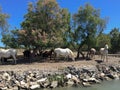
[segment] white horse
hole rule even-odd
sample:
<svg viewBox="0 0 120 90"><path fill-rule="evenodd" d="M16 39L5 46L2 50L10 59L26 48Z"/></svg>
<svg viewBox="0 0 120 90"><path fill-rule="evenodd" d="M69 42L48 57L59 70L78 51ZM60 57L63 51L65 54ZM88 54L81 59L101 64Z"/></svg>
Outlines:
<svg viewBox="0 0 120 90"><path fill-rule="evenodd" d="M106 59L107 62L108 60L108 48L109 48L107 44L106 44L104 48L100 48L101 59L104 61Z"/></svg>
<svg viewBox="0 0 120 90"><path fill-rule="evenodd" d="M56 48L54 51L56 55L56 57L61 56L59 55L66 57L64 58L68 58L68 57L72 59L74 61L75 61L75 57L72 51L68 48L63 49L61 48Z"/></svg>
<svg viewBox="0 0 120 90"><path fill-rule="evenodd" d="M95 59L96 48L95 50L95 48L91 48L90 51L90 58L94 58Z"/></svg>
<svg viewBox="0 0 120 90"><path fill-rule="evenodd" d="M14 49L0 49L0 59L4 58L8 58L12 56L12 58L14 59L15 65L16 63L16 59L17 51Z"/></svg>

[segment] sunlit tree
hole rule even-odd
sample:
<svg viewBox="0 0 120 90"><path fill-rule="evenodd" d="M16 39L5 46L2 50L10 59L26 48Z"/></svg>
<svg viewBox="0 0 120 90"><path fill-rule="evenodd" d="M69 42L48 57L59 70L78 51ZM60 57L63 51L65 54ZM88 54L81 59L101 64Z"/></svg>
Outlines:
<svg viewBox="0 0 120 90"><path fill-rule="evenodd" d="M23 29L19 31L19 34L21 34L21 38L18 39L24 40L24 42L27 42L27 44L32 46L39 47L43 45L45 46L46 45L47 47L52 45L52 46L56 47L57 45L61 46L64 45L64 41L66 37L66 33L70 28L70 14L69 14L67 9L64 9L60 8L56 1L57 0L37 0L39 1L35 3L37 4L29 3L28 8L28 13L24 16L24 20L21 24L22 28ZM22 38L25 38L25 41L24 39ZM21 43L23 44L25 43Z"/></svg>
<svg viewBox="0 0 120 90"><path fill-rule="evenodd" d="M111 51L114 53L118 52L119 50L120 52L120 35L119 28L113 28L110 33L111 43Z"/></svg>
<svg viewBox="0 0 120 90"><path fill-rule="evenodd" d="M106 25L106 20L101 18L100 15L100 10L98 9L93 8L90 4L86 4L85 6L80 6L80 7L77 13L73 15L74 26L73 39L75 40L72 40L76 42L74 43L78 45L77 50L78 48L78 53L77 57L79 57L79 53L82 47L82 46L86 44L88 48L88 50L92 47L94 47L96 42L96 36L100 34L104 29Z"/></svg>
<svg viewBox="0 0 120 90"><path fill-rule="evenodd" d="M8 29L8 25L7 20L9 18L8 14L3 13L1 7L0 8L0 32L3 36L4 32L5 34Z"/></svg>

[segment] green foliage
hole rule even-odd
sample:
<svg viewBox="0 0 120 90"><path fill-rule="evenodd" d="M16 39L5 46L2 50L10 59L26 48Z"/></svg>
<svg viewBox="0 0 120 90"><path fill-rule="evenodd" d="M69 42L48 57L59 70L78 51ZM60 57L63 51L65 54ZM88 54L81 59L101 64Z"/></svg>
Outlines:
<svg viewBox="0 0 120 90"><path fill-rule="evenodd" d="M51 46L53 45L54 47L59 45L60 46L64 45L64 41L66 41L66 35L67 35L66 33L68 30L70 26L69 23L70 25L70 14L69 14L67 9L63 9L59 8L59 7L55 0L48 0L46 1L42 0L38 0L38 1L35 6L31 3L29 3L28 9L28 13L24 16L25 20L21 23L21 25L23 29L24 31L25 29L25 33L27 37L26 38L27 41L29 41L28 44L34 46ZM23 35L22 33L21 36L25 37L24 33ZM31 39L32 37L32 41Z"/></svg>
<svg viewBox="0 0 120 90"><path fill-rule="evenodd" d="M8 29L8 25L7 20L9 17L8 15L2 12L1 7L0 8L0 33L5 34Z"/></svg>
<svg viewBox="0 0 120 90"><path fill-rule="evenodd" d="M74 40L78 45L79 43L79 47L83 42L83 46L85 43L88 47L89 50L90 47L94 47L96 42L96 39L97 35L101 33L105 27L106 26L106 22L105 20L100 18L100 12L99 8L98 10L93 8L90 4L86 4L85 7L83 7L81 6L78 11L78 13L74 14L73 18L74 24L74 29L73 36Z"/></svg>
<svg viewBox="0 0 120 90"><path fill-rule="evenodd" d="M101 33L103 34L98 35L96 45L96 47L100 49L100 48L104 47L105 43L107 43L110 49L111 45L110 40L110 35L109 34L105 34Z"/></svg>
<svg viewBox="0 0 120 90"><path fill-rule="evenodd" d="M13 38L15 37L9 34L4 34L2 38L2 42L4 43L6 48L18 48L18 46L17 39Z"/></svg>
<svg viewBox="0 0 120 90"><path fill-rule="evenodd" d="M111 43L111 52L115 53L120 51L120 35L119 28L113 28L110 33Z"/></svg>
<svg viewBox="0 0 120 90"><path fill-rule="evenodd" d="M104 34L102 33L105 28L106 24L107 24L107 20L100 17L100 10L98 9L93 8L90 4L86 4L85 6L80 6L78 12L73 15L72 22L71 20L71 16L67 9L61 8L59 6L56 1L57 0L38 0L35 4L31 3L28 4L28 10L27 14L24 15L24 20L21 24L22 29L21 30L15 29L17 30L12 30L11 33L3 35L2 42L8 47L14 47L12 48L20 47L21 45L27 48L37 48L42 47L46 48L53 47L51 48L60 47L68 47L72 49L77 50L79 51L82 47L82 50L87 50L91 48L91 47L95 47L99 48L103 47L106 42L108 43L112 50L118 51L118 49L115 49L115 47L120 48L120 33L118 29L116 29L116 28L111 31L109 35L108 34ZM4 29L4 31L7 24L7 22L6 21L8 17L9 16L0 12L0 29Z"/></svg>

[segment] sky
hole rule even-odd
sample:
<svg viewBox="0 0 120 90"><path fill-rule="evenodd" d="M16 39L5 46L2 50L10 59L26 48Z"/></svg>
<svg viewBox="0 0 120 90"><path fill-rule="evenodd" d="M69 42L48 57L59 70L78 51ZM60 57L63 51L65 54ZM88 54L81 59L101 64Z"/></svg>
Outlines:
<svg viewBox="0 0 120 90"><path fill-rule="evenodd" d="M120 0L57 0L58 3L61 8L67 8L71 14L77 13L78 10L80 6L84 6L87 2L88 3L94 7L96 9L100 9L100 14L101 18L109 17L108 22L106 28L104 32L107 33L108 33L115 27L120 28ZM21 28L20 25L23 20L24 22L24 15L27 13L28 3L31 2L35 3L37 0L0 0L0 5L2 8L2 12L7 14L11 17L8 20L9 25L10 25L9 29L15 29L15 27L19 29ZM3 45L0 40L0 46Z"/></svg>

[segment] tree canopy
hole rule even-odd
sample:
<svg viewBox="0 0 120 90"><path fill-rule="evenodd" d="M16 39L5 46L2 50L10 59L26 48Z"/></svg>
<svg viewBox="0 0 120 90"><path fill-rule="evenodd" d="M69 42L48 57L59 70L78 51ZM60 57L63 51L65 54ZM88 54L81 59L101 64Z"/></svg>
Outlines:
<svg viewBox="0 0 120 90"><path fill-rule="evenodd" d="M111 43L111 50L114 54L115 53L120 51L120 35L119 28L113 28L110 33Z"/></svg>
<svg viewBox="0 0 120 90"><path fill-rule="evenodd" d="M68 30L70 26L69 24L70 22L70 14L67 9L64 9L60 8L56 1L57 0L38 0L38 2L34 5L33 3L29 3L28 8L28 13L24 16L25 20L21 23L22 28L23 29L19 31L19 35L21 35L21 38L18 38L24 43L20 43L23 44L27 41L28 45L33 46L39 46L44 45L51 46L52 43L54 43L54 46L58 45L62 46L65 39L65 34ZM26 39L23 39L24 38Z"/></svg>
<svg viewBox="0 0 120 90"><path fill-rule="evenodd" d="M2 40L2 41L5 45L9 47L13 47L13 48L22 46L26 48L39 48L45 47L49 48L49 47L53 48L58 47L68 47L70 48L78 51L78 58L80 52L83 56L83 53L81 53L82 49L88 50L92 47L98 48L103 47L103 45L107 42L114 53L119 51L119 49L114 49L116 48L120 48L120 35L119 28L113 28L109 34L104 34L103 32L105 29L107 22L107 18L101 18L100 13L100 9L97 9L92 6L88 3L83 6L80 6L79 11L74 14L71 16L68 10L64 8L61 8L56 1L57 0L39 0L35 3L31 3L31 1L28 5L28 12L24 15L24 19L22 23L21 24L22 29L15 29L8 33L4 33ZM7 23L8 15L1 12L1 9L0 11L0 28L1 32L7 30L8 23L7 25Z"/></svg>
<svg viewBox="0 0 120 90"><path fill-rule="evenodd" d="M0 6L0 33L3 34L8 30L8 26L7 19L9 18L8 14L6 14L2 12L2 8Z"/></svg>
<svg viewBox="0 0 120 90"><path fill-rule="evenodd" d="M75 40L75 43L77 43L79 47L78 50L79 51L82 46L86 44L89 50L91 47L95 47L96 39L96 38L104 29L106 25L106 20L101 18L100 15L100 10L98 9L93 8L90 4L87 3L85 6L81 6L76 14L73 15L74 27L73 35L72 37L74 42Z"/></svg>

